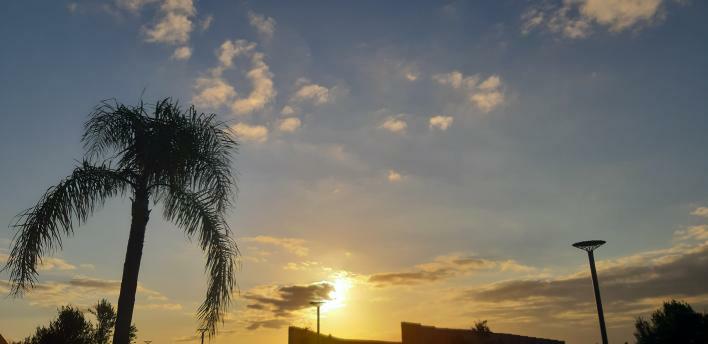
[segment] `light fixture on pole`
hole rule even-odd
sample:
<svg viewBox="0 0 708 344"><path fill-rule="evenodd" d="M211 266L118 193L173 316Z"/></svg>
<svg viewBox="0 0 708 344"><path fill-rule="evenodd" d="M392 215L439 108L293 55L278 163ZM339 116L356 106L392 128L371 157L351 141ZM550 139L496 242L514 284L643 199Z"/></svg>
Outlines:
<svg viewBox="0 0 708 344"><path fill-rule="evenodd" d="M585 241L574 243L573 246L587 252L589 261L595 297L602 339L603 344L608 344L608 340L607 336L601 299L598 280L596 271L593 251L607 242L600 240L592 240L590 241Z"/></svg>
<svg viewBox="0 0 708 344"><path fill-rule="evenodd" d="M145 344L149 344L153 342L149 340L145 340L144 342Z"/></svg>
<svg viewBox="0 0 708 344"><path fill-rule="evenodd" d="M316 307L317 313L317 341L319 344L320 338L320 309L321 305L325 303L324 301L311 301L310 304Z"/></svg>
<svg viewBox="0 0 708 344"><path fill-rule="evenodd" d="M205 343L204 342L204 336L205 332L209 329L205 328L199 328L197 331L201 333L201 344Z"/></svg>

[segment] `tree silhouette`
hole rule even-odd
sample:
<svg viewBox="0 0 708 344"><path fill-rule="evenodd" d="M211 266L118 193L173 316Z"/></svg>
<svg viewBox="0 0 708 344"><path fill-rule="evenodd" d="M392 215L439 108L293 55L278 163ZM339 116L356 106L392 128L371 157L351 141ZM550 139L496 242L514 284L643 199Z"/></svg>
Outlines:
<svg viewBox="0 0 708 344"><path fill-rule="evenodd" d="M128 344L145 233L150 214L149 201L163 202L163 216L183 229L189 237L197 236L201 249L205 251L208 280L205 300L197 311L202 325L209 329L209 334L214 334L218 323L229 304L235 281L234 269L238 251L224 218L224 213L231 203L235 183L231 169L231 155L237 151L237 143L225 124L216 120L214 115L199 113L191 106L184 112L177 103L168 98L159 101L148 110L142 103L137 106L128 106L114 102L103 102L90 114L82 139L86 151L84 159L67 178L48 190L36 205L20 214L14 226L18 229L5 269L9 269L13 295L19 295L37 282L37 267L43 255L61 246L63 235L73 235L74 227L81 224L110 197L130 193L132 202L130 231L121 284L113 344Z"/></svg>
<svg viewBox="0 0 708 344"><path fill-rule="evenodd" d="M678 343L693 344L701 344L708 343L708 315L695 312L689 304L674 300L664 303L662 307L654 312L648 321L640 317L636 320L634 335L638 344Z"/></svg>
<svg viewBox="0 0 708 344"><path fill-rule="evenodd" d="M94 330L94 343L99 344L108 344L116 321L116 313L112 304L107 299L101 299L98 303L92 306L88 311L96 317L97 323ZM129 336L130 338L130 342L133 343L137 335L137 329L135 325L131 325Z"/></svg>
<svg viewBox="0 0 708 344"><path fill-rule="evenodd" d="M49 327L37 327L34 335L28 337L17 344L104 344L108 342L111 331L111 327L115 322L116 315L112 305L107 300L103 299L90 308L89 312L95 315L97 319L97 324L93 324L85 318L83 313L77 308L70 306L64 306L59 309L57 318L50 323ZM137 328L133 325L130 332L130 343L134 343L137 335Z"/></svg>
<svg viewBox="0 0 708 344"><path fill-rule="evenodd" d="M482 320L484 321L477 321L475 322L473 327L472 328L472 332L484 335L492 333L488 325L488 321L486 320Z"/></svg>

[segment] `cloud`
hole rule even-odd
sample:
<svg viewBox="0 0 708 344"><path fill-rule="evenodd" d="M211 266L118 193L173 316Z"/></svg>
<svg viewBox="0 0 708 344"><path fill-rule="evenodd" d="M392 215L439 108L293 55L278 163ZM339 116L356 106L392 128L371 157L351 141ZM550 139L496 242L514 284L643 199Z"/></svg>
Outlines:
<svg viewBox="0 0 708 344"><path fill-rule="evenodd" d="M259 125L251 125L244 123L240 122L230 127L232 131L233 130L239 138L245 141L260 143L267 141L268 137L268 130L265 126Z"/></svg>
<svg viewBox="0 0 708 344"><path fill-rule="evenodd" d="M308 101L316 105L321 105L330 102L331 98L329 89L320 85L315 84L311 83L308 83L301 86L295 93L292 98L293 101L298 102L304 102Z"/></svg>
<svg viewBox="0 0 708 344"><path fill-rule="evenodd" d="M699 225L695 226L691 226L685 229L676 231L674 234L674 238L680 241L691 240L708 241L708 225Z"/></svg>
<svg viewBox="0 0 708 344"><path fill-rule="evenodd" d="M294 312L303 309L312 307L310 303L313 300L327 300L331 299L331 294L336 290L333 284L325 282L306 285L294 285L275 287L269 287L264 290L255 290L246 294L244 298L250 302L247 306L247 308L271 313L274 317L288 317Z"/></svg>
<svg viewBox="0 0 708 344"><path fill-rule="evenodd" d="M271 245L280 247L293 254L297 256L303 257L309 255L309 249L305 245L306 241L302 239L265 236L257 236L255 237L247 237L240 239L244 242L251 242L255 243Z"/></svg>
<svg viewBox="0 0 708 344"><path fill-rule="evenodd" d="M703 217L708 217L708 207L698 207L691 212L691 216L692 215Z"/></svg>
<svg viewBox="0 0 708 344"><path fill-rule="evenodd" d="M605 28L611 32L619 32L633 28L640 28L654 23L662 18L662 0L580 0L578 1L564 1L561 5L546 3L530 7L522 14L522 33L527 34L536 29L543 29L573 39L587 38L592 32L593 25Z"/></svg>
<svg viewBox="0 0 708 344"><path fill-rule="evenodd" d="M398 172L394 170L389 170L388 173L387 178L389 182L398 182L402 180L403 178L403 176Z"/></svg>
<svg viewBox="0 0 708 344"><path fill-rule="evenodd" d="M505 96L502 88L503 84L501 78L497 75L492 75L481 82L479 75L466 76L462 73L458 71L451 71L453 72L432 75L432 79L441 85L449 86L454 89L464 91L467 95L469 101L478 108L484 112L489 112L502 104L505 100Z"/></svg>
<svg viewBox="0 0 708 344"><path fill-rule="evenodd" d="M488 270L525 272L532 271L533 268L520 264L513 260L493 260L468 256L462 254L456 253L437 257L431 262L417 265L409 271L380 273L369 276L368 282L376 286L382 287L387 286L402 286L413 285L432 282L470 274L476 272Z"/></svg>
<svg viewBox="0 0 708 344"><path fill-rule="evenodd" d="M452 87L456 89L465 88L472 88L478 83L479 79L478 75L469 76L464 76L461 72L457 71L453 71L448 73L436 74L432 76L432 79L442 85L447 85Z"/></svg>
<svg viewBox="0 0 708 344"><path fill-rule="evenodd" d="M273 76L269 69L268 65L264 61L264 54L260 53L254 53L251 58L252 62L252 68L247 74L247 78L251 81L253 88L249 95L245 98L235 100L231 106L232 111L236 114L247 114L261 109L276 96L277 93L274 87L272 80Z"/></svg>
<svg viewBox="0 0 708 344"><path fill-rule="evenodd" d="M388 117L379 127L379 128L387 130L393 133L401 134L406 132L407 127L407 123L403 120L399 118L393 117Z"/></svg>
<svg viewBox="0 0 708 344"><path fill-rule="evenodd" d="M689 299L699 303L708 303L708 251L708 232L706 226L697 226L686 232L677 232L677 236L690 242L680 242L667 249L645 252L608 261L598 261L598 272L606 315L614 323L619 325L623 322L630 324L638 314L649 312L662 301L670 298ZM567 326L571 323L593 320L594 302L590 277L586 267L579 272L571 275L544 279L540 278L505 281L467 290L461 295L461 299L473 302L480 311L495 317L522 317L530 321L556 321Z"/></svg>
<svg viewBox="0 0 708 344"><path fill-rule="evenodd" d="M183 47L179 47L173 52L172 59L179 60L187 60L191 57L192 53L192 49L190 47L186 46L181 46Z"/></svg>
<svg viewBox="0 0 708 344"><path fill-rule="evenodd" d="M117 297L120 289L121 280L110 280L81 276L75 276L66 281L50 281L37 283L34 288L27 292L24 296L28 301L30 305L42 307L54 307L71 303L82 306L88 306L103 297L110 296ZM147 288L139 283L137 294L139 298L137 303L137 307L145 307L148 309L158 309L176 310L179 306L176 304L167 302L168 298L160 292ZM0 291L10 291L10 284L5 281L0 281Z"/></svg>
<svg viewBox="0 0 708 344"><path fill-rule="evenodd" d="M254 51L257 44L242 40L225 40L216 53L220 65L210 69L208 74L197 79L195 83L196 93L193 97L193 102L206 107L217 108L224 105L229 105L232 112L238 116L260 110L277 95L272 79L273 75L264 60L266 55ZM251 68L246 75L252 85L252 91L245 97L239 98L235 87L223 78L223 72L233 67L235 59L240 56L250 56Z"/></svg>
<svg viewBox="0 0 708 344"><path fill-rule="evenodd" d="M203 19L200 23L200 28L202 32L207 31L210 27L213 22L214 19L212 15L209 15Z"/></svg>
<svg viewBox="0 0 708 344"><path fill-rule="evenodd" d="M122 8L131 11L135 12L139 11L142 7L148 4L157 2L160 0L116 0L116 3L119 8Z"/></svg>
<svg viewBox="0 0 708 344"><path fill-rule="evenodd" d="M258 14L252 11L249 11L248 16L250 25L255 28L263 40L267 41L273 38L276 28L276 21L271 17L267 17L263 15Z"/></svg>
<svg viewBox="0 0 708 344"><path fill-rule="evenodd" d="M301 125L301 121L299 118L293 117L289 117L291 118L286 118L280 121L280 123L278 127L279 130L285 132L293 132L297 130Z"/></svg>
<svg viewBox="0 0 708 344"><path fill-rule="evenodd" d="M260 328L278 329L286 326L289 323L285 320L281 319L271 319L267 320L260 320L254 321L246 328L249 330L256 330Z"/></svg>
<svg viewBox="0 0 708 344"><path fill-rule="evenodd" d="M195 105L211 108L217 108L226 103L232 98L236 96L236 92L233 86L220 77L204 77L196 79L195 88L199 92L193 96L192 101Z"/></svg>
<svg viewBox="0 0 708 344"><path fill-rule="evenodd" d="M280 113L282 114L280 115L291 115L295 113L295 108L289 105L287 105L283 107Z"/></svg>
<svg viewBox="0 0 708 344"><path fill-rule="evenodd" d="M432 129L438 129L442 131L445 131L452 125L454 118L450 116L434 115L436 116L432 116L429 120L429 128Z"/></svg>
<svg viewBox="0 0 708 344"><path fill-rule="evenodd" d="M59 258L49 257L42 257L38 266L38 271L65 271L76 270L76 266L64 260ZM5 263L9 260L9 255L4 253L0 253L0 263Z"/></svg>
<svg viewBox="0 0 708 344"><path fill-rule="evenodd" d="M189 40L192 29L192 17L197 13L192 0L165 0L162 4L160 8L161 17L153 27L145 31L146 37L146 41L151 42L169 44L186 44Z"/></svg>

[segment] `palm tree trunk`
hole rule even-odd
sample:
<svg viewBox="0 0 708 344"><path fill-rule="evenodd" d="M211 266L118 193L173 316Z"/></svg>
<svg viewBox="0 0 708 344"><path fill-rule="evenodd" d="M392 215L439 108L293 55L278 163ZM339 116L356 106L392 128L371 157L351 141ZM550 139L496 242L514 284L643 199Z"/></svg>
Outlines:
<svg viewBox="0 0 708 344"><path fill-rule="evenodd" d="M129 344L130 338L130 331L136 294L139 271L142 254L146 226L149 219L149 195L145 188L141 187L136 189L132 203L132 216L130 232L127 250L125 259L120 292L118 303L116 323L113 339L113 344Z"/></svg>

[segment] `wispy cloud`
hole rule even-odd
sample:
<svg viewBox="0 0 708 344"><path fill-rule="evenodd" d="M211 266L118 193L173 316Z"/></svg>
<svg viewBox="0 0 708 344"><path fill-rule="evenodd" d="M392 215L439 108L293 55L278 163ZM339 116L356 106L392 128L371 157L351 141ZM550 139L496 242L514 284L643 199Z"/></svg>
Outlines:
<svg viewBox="0 0 708 344"><path fill-rule="evenodd" d="M429 118L429 128L432 129L437 129L442 131L446 131L452 124L454 120L454 118L450 116L435 115Z"/></svg>
<svg viewBox="0 0 708 344"><path fill-rule="evenodd" d="M256 44L243 40L226 40L219 48L216 54L219 62L218 66L211 68L207 74L197 79L195 83L196 92L192 99L195 104L211 108L217 108L228 104L233 114L238 115L248 114L262 109L277 96L269 66L265 62L265 55L255 51ZM222 76L224 71L233 68L235 59L241 56L246 56L250 58L251 66L246 75L252 86L250 93L244 97L239 97L235 87Z"/></svg>
<svg viewBox="0 0 708 344"><path fill-rule="evenodd" d="M400 115L397 117L389 117L384 120L384 122L379 125L379 129L384 129L390 132L398 134L402 134L406 132L408 126L405 120Z"/></svg>
<svg viewBox="0 0 708 344"><path fill-rule="evenodd" d="M261 37L264 41L268 41L272 39L275 33L276 29L276 21L272 17L268 17L264 15L259 14L249 10L248 15L250 25L255 28Z"/></svg>
<svg viewBox="0 0 708 344"><path fill-rule="evenodd" d="M468 100L476 107L484 112L489 112L501 105L505 99L502 80L498 75L491 75L480 82L481 78L477 75L466 76L459 71L452 71L452 72L432 75L432 79L441 85L448 86L456 90L464 91Z"/></svg>
<svg viewBox="0 0 708 344"><path fill-rule="evenodd" d="M309 254L309 249L306 245L306 241L302 239L267 236L257 236L255 237L246 237L241 239L241 241L276 246L282 248L291 253L297 256L304 257Z"/></svg>
<svg viewBox="0 0 708 344"><path fill-rule="evenodd" d="M436 257L432 262L417 265L412 269L406 271L379 273L369 276L368 282L377 286L405 286L433 282L466 275L482 271L504 271L527 272L532 271L533 268L521 264L513 260L496 260L480 258L457 253L448 255Z"/></svg>
<svg viewBox="0 0 708 344"><path fill-rule="evenodd" d="M545 2L531 6L522 14L522 33L527 34L534 30L542 29L573 39L585 38L592 34L593 27L601 27L616 33L631 29L638 29L644 26L650 25L662 19L663 15L662 9L664 0L581 0L579 1L564 1L560 4Z"/></svg>

